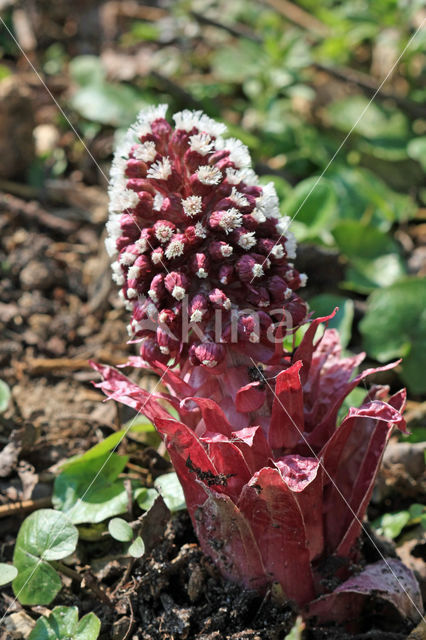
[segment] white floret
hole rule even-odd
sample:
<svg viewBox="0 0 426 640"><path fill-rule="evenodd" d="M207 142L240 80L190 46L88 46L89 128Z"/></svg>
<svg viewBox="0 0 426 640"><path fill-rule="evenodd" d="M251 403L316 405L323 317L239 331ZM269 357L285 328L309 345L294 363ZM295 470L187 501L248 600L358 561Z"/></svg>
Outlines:
<svg viewBox="0 0 426 640"><path fill-rule="evenodd" d="M148 141L136 146L133 151L134 159L140 160L144 162L153 162L157 154L157 150L153 141Z"/></svg>
<svg viewBox="0 0 426 640"><path fill-rule="evenodd" d="M171 241L167 247L165 253L166 258L170 260L171 259L178 257L182 255L184 251L184 243L180 240L176 239L178 240L171 240Z"/></svg>
<svg viewBox="0 0 426 640"><path fill-rule="evenodd" d="M232 187L232 189L231 194L227 197L238 207L245 207L249 205L249 202L247 198L242 194L237 191L236 187Z"/></svg>
<svg viewBox="0 0 426 640"><path fill-rule="evenodd" d="M250 167L251 163L251 158L247 146L245 145L239 140L235 138L229 138L225 139L220 137L216 141L215 145L217 151L225 150L229 151L229 160L239 169Z"/></svg>
<svg viewBox="0 0 426 640"><path fill-rule="evenodd" d="M243 218L241 213L235 208L231 208L225 212L224 212L220 219L219 226L225 231L226 235L242 225Z"/></svg>
<svg viewBox="0 0 426 640"><path fill-rule="evenodd" d="M260 197L256 200L256 205L259 210L268 218L273 217L280 217L279 202L277 194L273 182L270 182L262 187L262 193Z"/></svg>
<svg viewBox="0 0 426 640"><path fill-rule="evenodd" d="M160 211L163 204L165 198L164 197L161 193L157 192L156 192L154 197L153 204L153 210L158 211Z"/></svg>
<svg viewBox="0 0 426 640"><path fill-rule="evenodd" d="M256 264L252 267L252 271L253 277L260 277L264 275L264 272L261 264Z"/></svg>
<svg viewBox="0 0 426 640"><path fill-rule="evenodd" d="M207 231L201 222L197 222L195 226L195 235L200 238L202 238L202 239L207 237Z"/></svg>
<svg viewBox="0 0 426 640"><path fill-rule="evenodd" d="M170 176L172 172L171 162L167 156L157 161L151 166L147 172L147 178L150 178L160 180L167 180Z"/></svg>
<svg viewBox="0 0 426 640"><path fill-rule="evenodd" d="M109 210L111 214L119 214L127 210L135 208L139 202L138 194L134 191L129 189L120 189L113 187L109 192L110 199Z"/></svg>
<svg viewBox="0 0 426 640"><path fill-rule="evenodd" d="M191 150L203 156L205 156L212 151L214 145L210 135L204 133L201 133L193 135L189 138L190 148Z"/></svg>
<svg viewBox="0 0 426 640"><path fill-rule="evenodd" d="M139 277L141 270L140 266L136 265L132 265L128 270L128 274L127 274L129 279L136 279Z"/></svg>
<svg viewBox="0 0 426 640"><path fill-rule="evenodd" d="M135 261L137 257L137 255L130 252L123 252L120 256L120 264L121 264L125 266L131 266Z"/></svg>
<svg viewBox="0 0 426 640"><path fill-rule="evenodd" d="M217 122L206 115L200 110L190 111L192 110L184 110L173 115L173 118L177 129L183 130L189 132L195 128L202 132L203 132L215 137L222 135L226 130L226 126L222 123Z"/></svg>
<svg viewBox="0 0 426 640"><path fill-rule="evenodd" d="M177 300L182 300L184 297L186 293L185 289L184 288L177 285L173 287L172 296Z"/></svg>
<svg viewBox="0 0 426 640"><path fill-rule="evenodd" d="M256 243L255 232L248 232L246 233L241 235L238 241L239 246L246 250L248 250L252 248Z"/></svg>
<svg viewBox="0 0 426 640"><path fill-rule="evenodd" d="M202 184L209 185L216 185L220 183L223 177L221 171L217 167L205 165L200 167L197 171L197 176L199 180Z"/></svg>
<svg viewBox="0 0 426 640"><path fill-rule="evenodd" d="M285 216L280 219L277 224L276 227L277 230L280 235L286 235L290 225L291 221L290 217L289 216Z"/></svg>
<svg viewBox="0 0 426 640"><path fill-rule="evenodd" d="M187 199L182 199L182 206L185 213L188 217L192 217L198 215L202 210L202 200L201 196L193 195L186 198Z"/></svg>
<svg viewBox="0 0 426 640"><path fill-rule="evenodd" d="M288 259L294 259L296 258L296 254L297 244L295 237L292 232L287 232L286 240L285 243L285 247Z"/></svg>

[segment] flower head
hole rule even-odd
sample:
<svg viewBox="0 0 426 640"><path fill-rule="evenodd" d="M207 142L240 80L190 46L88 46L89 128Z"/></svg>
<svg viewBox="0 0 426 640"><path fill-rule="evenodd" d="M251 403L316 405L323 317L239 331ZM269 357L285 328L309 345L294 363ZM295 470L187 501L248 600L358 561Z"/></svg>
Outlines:
<svg viewBox="0 0 426 640"><path fill-rule="evenodd" d="M249 152L241 141L223 137L226 127L198 111L185 111L175 114L175 130L165 119L166 105L141 111L136 123L130 128L123 143L117 150L111 170L110 203L107 248L113 258L113 279L121 287L120 294L132 315L128 331L133 340L142 340L142 353L151 360L165 362L172 358L177 362L189 355L193 364L214 368L223 360L224 353L219 344L234 343L241 350L249 349L260 361L273 355L268 332L271 322L257 322L253 331L241 330L260 309L271 317L277 309L287 314L287 329L296 328L306 317L306 305L295 292L305 281L305 276L294 270L295 240L288 228L288 220L280 216L277 197L273 184L261 186L252 170ZM167 327L161 326L160 336L167 330L171 337L167 352L157 330L161 318L167 318ZM200 294L206 299L202 311L188 313ZM208 359L201 355L207 349L216 356ZM233 318L240 329L233 331Z"/></svg>

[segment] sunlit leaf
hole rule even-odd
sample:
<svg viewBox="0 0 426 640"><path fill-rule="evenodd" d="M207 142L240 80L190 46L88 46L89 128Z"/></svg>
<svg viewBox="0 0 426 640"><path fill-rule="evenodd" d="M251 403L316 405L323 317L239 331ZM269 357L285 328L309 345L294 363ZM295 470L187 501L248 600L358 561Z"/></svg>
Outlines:
<svg viewBox="0 0 426 640"><path fill-rule="evenodd" d="M171 472L158 477L155 481L154 485L163 498L167 506L171 512L181 510L186 508L185 499L182 488L176 473L175 472Z"/></svg>
<svg viewBox="0 0 426 640"><path fill-rule="evenodd" d="M13 583L13 588L15 595L21 603L26 605L43 604L49 604L57 594L62 585L60 578L48 561L59 560L71 554L75 550L78 539L78 530L65 515L60 512L50 509L41 509L33 513L24 520L19 531L16 542L13 559L14 565L19 572Z"/></svg>

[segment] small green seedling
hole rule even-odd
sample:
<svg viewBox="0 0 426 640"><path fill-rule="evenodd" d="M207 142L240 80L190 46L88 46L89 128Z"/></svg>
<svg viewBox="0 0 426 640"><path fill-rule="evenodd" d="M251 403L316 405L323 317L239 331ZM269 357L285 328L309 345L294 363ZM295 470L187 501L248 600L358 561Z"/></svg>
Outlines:
<svg viewBox="0 0 426 640"><path fill-rule="evenodd" d="M416 503L415 503L410 506L409 510L405 510L392 513L387 513L382 515L372 523L378 534L383 535L388 538L393 539L397 538L405 527L412 526L420 524L424 528L426 528L426 506Z"/></svg>
<svg viewBox="0 0 426 640"><path fill-rule="evenodd" d="M108 528L111 536L115 539L121 542L130 543L127 549L128 554L136 558L142 556L145 550L145 546L141 537L139 536L134 537L134 531L128 522L120 518L113 518L109 523Z"/></svg>
<svg viewBox="0 0 426 640"><path fill-rule="evenodd" d="M60 512L50 509L42 509L33 513L25 519L20 528L16 542L13 559L13 563L18 573L13 582L13 592L22 605L48 605L55 597L62 587L62 582L57 572L51 563L62 559L73 553L76 547L78 539L78 529L70 523L68 518Z"/></svg>
<svg viewBox="0 0 426 640"><path fill-rule="evenodd" d="M124 543L130 543L127 549L128 554L136 558L140 557L144 554L145 548L144 542L140 536L134 536L134 531L128 522L121 518L113 518L109 523L108 528L110 535L117 540Z"/></svg>
<svg viewBox="0 0 426 640"><path fill-rule="evenodd" d="M99 619L94 613L90 613L78 620L78 607L56 606L48 617L43 616L37 620L37 622L30 635L28 640L95 640L98 638L101 624Z"/></svg>

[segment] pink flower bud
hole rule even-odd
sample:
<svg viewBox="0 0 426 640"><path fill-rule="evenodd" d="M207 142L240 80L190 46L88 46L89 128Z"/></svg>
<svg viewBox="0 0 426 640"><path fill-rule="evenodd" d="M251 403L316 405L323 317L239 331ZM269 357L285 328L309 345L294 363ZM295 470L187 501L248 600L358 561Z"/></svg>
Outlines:
<svg viewBox="0 0 426 640"><path fill-rule="evenodd" d="M188 309L190 322L199 322L204 321L207 319L209 311L208 298L203 294L196 294L192 299L189 305Z"/></svg>
<svg viewBox="0 0 426 640"><path fill-rule="evenodd" d="M159 347L160 351L163 355L173 355L178 349L180 344L178 340L174 339L168 330L164 330L162 327L158 327L156 331L156 335L157 343Z"/></svg>
<svg viewBox="0 0 426 640"><path fill-rule="evenodd" d="M209 299L213 306L219 309L224 309L222 310L230 311L231 307L231 301L221 289L215 287L209 294Z"/></svg>
<svg viewBox="0 0 426 640"><path fill-rule="evenodd" d="M233 281L234 277L234 267L230 264L225 264L220 267L219 272L219 280L222 285L227 285L231 283Z"/></svg>
<svg viewBox="0 0 426 640"><path fill-rule="evenodd" d="M204 279L208 277L209 271L210 261L208 257L203 253L197 253L191 257L190 264L190 268L191 272L199 278Z"/></svg>
<svg viewBox="0 0 426 640"><path fill-rule="evenodd" d="M240 279L244 282L249 283L257 281L263 277L265 272L265 265L262 266L262 257L257 258L252 254L248 254L241 257L236 264L236 269Z"/></svg>
<svg viewBox="0 0 426 640"><path fill-rule="evenodd" d="M155 275L152 280L148 292L148 294L152 301L157 304L161 301L165 292L164 279L164 275L162 273Z"/></svg>
<svg viewBox="0 0 426 640"><path fill-rule="evenodd" d="M180 272L172 271L166 276L164 281L166 289L172 296L176 300L182 300L186 294L189 287L189 282L185 275Z"/></svg>
<svg viewBox="0 0 426 640"><path fill-rule="evenodd" d="M218 260L222 261L225 258L229 258L233 253L233 247L229 243L222 241L215 241L210 243L208 249L211 256L214 260Z"/></svg>
<svg viewBox="0 0 426 640"><path fill-rule="evenodd" d="M224 359L225 355L225 350L223 345L212 342L201 343L192 345L190 349L190 358L194 365L200 364L210 369L217 367Z"/></svg>

